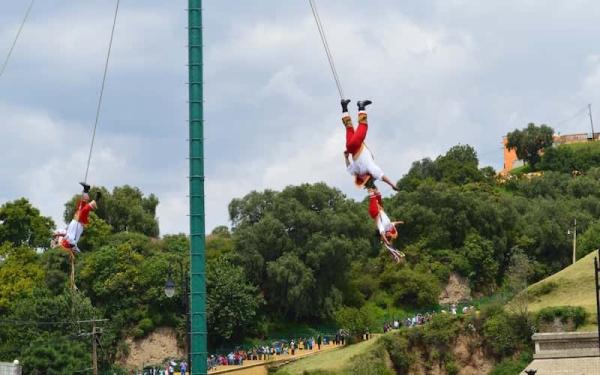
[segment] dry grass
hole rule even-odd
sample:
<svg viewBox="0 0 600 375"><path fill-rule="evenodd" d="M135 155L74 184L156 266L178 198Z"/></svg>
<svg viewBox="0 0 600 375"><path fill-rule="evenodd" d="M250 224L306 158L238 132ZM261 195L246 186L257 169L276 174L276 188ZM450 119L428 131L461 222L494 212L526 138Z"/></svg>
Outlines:
<svg viewBox="0 0 600 375"><path fill-rule="evenodd" d="M349 361L353 356L366 352L377 341L377 337L373 339L338 349L325 352L321 354L317 354L301 359L283 367L281 369L293 375L301 374L306 370L315 370L319 369L326 370L335 370L342 369Z"/></svg>
<svg viewBox="0 0 600 375"><path fill-rule="evenodd" d="M545 307L554 306L581 306L589 313L592 318L587 320L590 322L595 321L596 313L596 309L594 267L594 257L598 252L593 252L578 261L574 264L551 276L535 284L531 285L528 289L529 294L534 296L528 307L530 311L535 312ZM535 296L535 291L538 291L549 283L553 283L557 286L546 294ZM586 325L585 329L593 329L596 325Z"/></svg>

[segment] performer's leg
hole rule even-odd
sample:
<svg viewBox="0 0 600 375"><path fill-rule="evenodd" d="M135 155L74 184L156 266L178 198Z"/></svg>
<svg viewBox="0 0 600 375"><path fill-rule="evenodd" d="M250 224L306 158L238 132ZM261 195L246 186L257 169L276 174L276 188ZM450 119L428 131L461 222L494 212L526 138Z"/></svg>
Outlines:
<svg viewBox="0 0 600 375"><path fill-rule="evenodd" d="M76 246L83 232L84 228L82 224L78 222L77 222L75 238L74 239L74 245Z"/></svg>
<svg viewBox="0 0 600 375"><path fill-rule="evenodd" d="M369 214L374 220L379 214L379 202L381 198L381 194L377 191L376 190L374 191L370 191L369 202Z"/></svg>
<svg viewBox="0 0 600 375"><path fill-rule="evenodd" d="M77 243L76 239L78 239L78 235L77 234L80 223L75 220L71 220L67 228L65 238L71 245L73 245Z"/></svg>
<svg viewBox="0 0 600 375"><path fill-rule="evenodd" d="M353 154L359 151L366 137L368 129L367 115L366 111L359 111L358 115L358 119L359 123L356 130L352 129L352 134L350 137L347 129L347 142L346 144L347 150Z"/></svg>

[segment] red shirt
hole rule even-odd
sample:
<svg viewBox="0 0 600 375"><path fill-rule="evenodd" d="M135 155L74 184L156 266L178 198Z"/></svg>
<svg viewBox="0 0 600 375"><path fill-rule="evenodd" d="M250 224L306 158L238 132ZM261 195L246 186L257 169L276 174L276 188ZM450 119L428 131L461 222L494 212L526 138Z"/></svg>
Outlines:
<svg viewBox="0 0 600 375"><path fill-rule="evenodd" d="M79 222L84 225L87 225L89 222L89 214L92 209L93 211L93 207L88 203L83 200L80 200L79 204L78 202L77 210L75 215L75 219Z"/></svg>

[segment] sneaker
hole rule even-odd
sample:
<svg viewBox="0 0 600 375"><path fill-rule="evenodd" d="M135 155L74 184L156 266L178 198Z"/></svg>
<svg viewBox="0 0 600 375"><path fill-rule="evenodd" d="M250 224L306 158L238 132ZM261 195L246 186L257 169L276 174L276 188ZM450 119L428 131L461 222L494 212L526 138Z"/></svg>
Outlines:
<svg viewBox="0 0 600 375"><path fill-rule="evenodd" d="M85 182L81 182L79 183L83 188L83 192L85 193L89 193L91 186Z"/></svg>

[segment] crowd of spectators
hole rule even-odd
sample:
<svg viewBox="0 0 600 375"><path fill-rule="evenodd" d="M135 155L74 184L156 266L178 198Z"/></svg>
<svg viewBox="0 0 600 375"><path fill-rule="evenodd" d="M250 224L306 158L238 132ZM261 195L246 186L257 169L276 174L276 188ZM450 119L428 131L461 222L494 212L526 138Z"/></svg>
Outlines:
<svg viewBox="0 0 600 375"><path fill-rule="evenodd" d="M448 310L443 309L439 312L427 312L422 314L420 313L416 314L411 317L408 317L404 319L395 319L389 322L385 322L383 326L383 332L385 333L403 327L411 327L420 326L429 322L435 314L447 314L449 313L455 315L462 313L463 314L468 314L472 312L476 312L475 306L464 306L460 308L455 304L451 304L453 305L448 306Z"/></svg>
<svg viewBox="0 0 600 375"><path fill-rule="evenodd" d="M278 340L273 342L269 345L258 345L246 350L240 348L231 351L227 354L210 354L207 360L207 365L208 369L214 369L218 366L230 366L235 365L242 366L246 360L270 360L282 355L296 355L303 351L321 350L321 347L325 345L343 345L345 341L345 336L342 331L338 331L335 335L327 336L321 335L305 337L293 338L289 340Z"/></svg>

